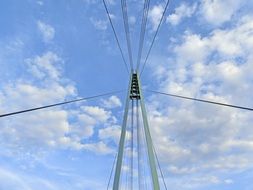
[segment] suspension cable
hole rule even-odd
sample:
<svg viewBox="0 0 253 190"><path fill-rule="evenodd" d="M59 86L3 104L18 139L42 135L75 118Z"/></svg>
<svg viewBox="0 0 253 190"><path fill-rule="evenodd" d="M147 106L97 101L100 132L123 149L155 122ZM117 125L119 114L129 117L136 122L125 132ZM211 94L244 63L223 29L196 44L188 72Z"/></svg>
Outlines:
<svg viewBox="0 0 253 190"><path fill-rule="evenodd" d="M123 51L120 44L116 31L112 22L112 21L107 5L105 1L106 0L103 0L104 7L106 11L106 13L110 23L112 29L117 43L117 45L120 51L121 55L122 58L126 69L129 74L130 74L128 66L126 60L124 56Z"/></svg>
<svg viewBox="0 0 253 190"><path fill-rule="evenodd" d="M107 190L109 190L109 188L112 176L114 168L115 168L117 158L117 154L115 154L114 160L112 166L109 178L107 186Z"/></svg>
<svg viewBox="0 0 253 190"><path fill-rule="evenodd" d="M143 9L143 13L142 20L141 29L139 41L139 47L138 51L137 64L137 70L139 70L139 66L141 61L143 46L145 36L146 28L147 21L148 15L149 10L150 0L145 0Z"/></svg>
<svg viewBox="0 0 253 190"><path fill-rule="evenodd" d="M119 91L115 91L107 93L97 95L88 97L81 98L67 101L53 104L48 105L39 107L31 108L23 110L13 112L9 113L3 114L0 115L0 118L9 116L13 115L22 114L20 113L30 112L34 111L48 108L68 104L76 102L78 102L82 101L96 98L110 95L118 93L123 92L123 90Z"/></svg>
<svg viewBox="0 0 253 190"><path fill-rule="evenodd" d="M154 36L149 49L146 57L142 68L140 74L141 77L143 71L145 67L150 54L156 38L161 25L167 9L170 1L171 0L167 0L167 2L164 9L162 16L160 20Z"/></svg>
<svg viewBox="0 0 253 190"><path fill-rule="evenodd" d="M178 95L167 93L161 92L150 90L145 90L147 91L159 94L168 96L173 97L184 99L196 101L206 103L213 104L221 106L232 107L232 108L241 109L249 111L253 111L253 108L240 106L236 105L229 104L218 102L207 100L195 98L189 97Z"/></svg>
<svg viewBox="0 0 253 190"><path fill-rule="evenodd" d="M139 120L139 101L137 98L136 105L136 118L137 122L136 120L137 128L137 143L138 159L138 183L139 189L143 189L141 187L141 180L142 176L141 167L141 143L140 145L141 141L141 134Z"/></svg>
<svg viewBox="0 0 253 190"><path fill-rule="evenodd" d="M145 136L144 128L145 127L141 126L141 131L140 129L142 142L143 144L142 151L143 155L146 155L147 156L148 153L146 145L147 144ZM150 179L147 180L147 175L148 175L147 169L144 165L143 167L143 179L144 177L143 182L144 182L143 185L143 189L147 190L148 188L148 186L147 181L150 181L152 180ZM147 157L145 157L145 161L143 157L143 161L147 162L147 158Z"/></svg>
<svg viewBox="0 0 253 190"><path fill-rule="evenodd" d="M129 174L128 170L130 167L130 161L129 157L130 155L128 153L128 149L130 145L129 139L131 139L130 134L130 132L128 132L132 129L130 129L130 125L127 125L126 139L125 140L124 148L123 163L124 163L123 166L125 166L125 172L124 170L125 177L124 175L125 179L124 179L123 179L123 175L122 177L122 182L124 182L123 180L125 180L125 181L126 182L122 184L122 188L119 189L123 189L128 190L129 188Z"/></svg>
<svg viewBox="0 0 253 190"><path fill-rule="evenodd" d="M131 171L130 176L131 176L130 181L130 189L133 190L133 168L134 164L133 166L134 159L133 161L134 157L133 159L134 145L134 100L132 100L132 106L131 121L131 166L130 173Z"/></svg>
<svg viewBox="0 0 253 190"><path fill-rule="evenodd" d="M133 59L132 55L131 42L130 38L129 25L128 19L127 6L126 0L121 0L121 5L123 17L124 25L125 32L126 36L127 44L129 59L130 64L131 68L132 73L133 71Z"/></svg>
<svg viewBox="0 0 253 190"><path fill-rule="evenodd" d="M152 142L153 151L154 151L158 166L158 167L160 171L160 172L163 182L165 189L167 190L167 185L166 185L163 173L161 167L157 154L153 143Z"/></svg>

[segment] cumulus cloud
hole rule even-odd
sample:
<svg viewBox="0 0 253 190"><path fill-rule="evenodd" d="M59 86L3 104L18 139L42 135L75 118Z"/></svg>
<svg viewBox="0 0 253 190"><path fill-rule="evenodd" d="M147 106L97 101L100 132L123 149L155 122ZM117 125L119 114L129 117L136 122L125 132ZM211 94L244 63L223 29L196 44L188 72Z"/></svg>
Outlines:
<svg viewBox="0 0 253 190"><path fill-rule="evenodd" d="M82 140L92 138L94 134L94 128L98 128L104 125L114 125L117 121L110 111L108 111L101 107L95 106L90 106L84 105L74 111L69 108L57 107L20 115L14 117L1 119L0 142L14 151L21 153L24 148L34 149L32 147L49 148L70 148L80 150L88 150L103 154L111 153L112 149L108 145L101 141L90 141L87 143L83 143ZM25 65L27 69L28 78L18 78L6 84L1 88L0 95L0 113L4 113L41 106L63 101L77 96L77 91L74 85L67 79L62 76L62 68L63 60L56 54L52 52L47 52L41 55L30 58L25 60ZM120 103L117 97L111 97L105 103L109 106L115 106Z"/></svg>
<svg viewBox="0 0 253 190"><path fill-rule="evenodd" d="M202 187L208 184L233 184L232 180L226 178L222 179L222 173L229 175L231 171L236 172L240 172L248 170L251 166L252 158L252 121L250 113L243 111L182 100L172 99L168 97L158 96L151 96L150 99L153 102L148 105L148 111L151 126L157 126L151 128L154 143L158 151L159 158L167 169L165 172L168 175L181 175L180 179L173 183L195 184L193 187L178 186L178 189L187 188L197 188ZM252 32L253 28L252 20L247 16L241 18L233 28L215 29L206 35L189 32L185 32L181 42L175 42L173 50L174 58L166 65L159 69L157 78L159 82L159 90L165 92L184 95L222 102L240 105L253 105L250 93L253 89L252 80L252 57L251 52L253 47L251 42L253 38ZM214 171L218 176L211 175ZM207 174L203 179L203 173ZM163 77L160 76L162 70ZM182 177L186 175L188 179Z"/></svg>
<svg viewBox="0 0 253 190"><path fill-rule="evenodd" d="M107 146L107 144L106 144L102 141L97 142L99 143L95 143L85 144L84 143L83 148L94 152L96 153L103 154L108 154L116 152L114 151L115 150Z"/></svg>
<svg viewBox="0 0 253 190"><path fill-rule="evenodd" d="M55 30L52 26L41 21L38 21L37 24L37 26L42 36L44 41L46 42L50 42L52 39L53 41L53 39L55 35Z"/></svg>
<svg viewBox="0 0 253 190"><path fill-rule="evenodd" d="M189 5L185 3L182 3L180 6L175 9L175 13L171 14L168 16L166 21L173 25L177 25L180 24L180 23L184 18L191 17L195 12L197 8L197 4L196 3L192 5Z"/></svg>
<svg viewBox="0 0 253 190"><path fill-rule="evenodd" d="M114 108L121 107L122 105L121 101L120 100L117 96L111 96L109 99L105 100L102 101L103 106L110 109L110 108Z"/></svg>
<svg viewBox="0 0 253 190"><path fill-rule="evenodd" d="M85 113L89 115L97 121L100 122L105 122L111 117L111 113L112 112L106 111L102 108L95 106L91 107L93 106L86 106L82 107L82 109Z"/></svg>
<svg viewBox="0 0 253 190"><path fill-rule="evenodd" d="M94 134L94 128L99 125L103 125L114 124L116 121L115 117L114 117L110 111L107 111L103 108L101 108L97 106L83 106L81 107L81 111L78 115L78 122L76 127L74 130L76 135L81 136L87 138L92 137Z"/></svg>
<svg viewBox="0 0 253 190"><path fill-rule="evenodd" d="M32 107L39 106L62 101L67 97L75 96L75 87L70 84L65 84L60 81L54 81L55 78L60 76L53 64L58 61L57 57L53 52L48 52L43 55L29 60L28 70L37 77L44 76L47 80L44 85L37 84L31 80L27 81L23 79L19 79L8 84L6 84L1 92L1 112L9 112ZM38 111L28 115L26 114L12 118L6 118L1 121L3 127L0 133L3 139L8 139L7 143L13 143L19 146L26 146L27 144L36 145L44 145L53 147L61 144L63 138L67 138L65 135L70 131L70 125L68 121L68 111L57 109ZM51 76L53 79L50 80ZM34 72L35 69L37 73Z"/></svg>
<svg viewBox="0 0 253 190"><path fill-rule="evenodd" d="M61 67L63 62L55 53L48 51L50 52L47 52L41 56L36 56L36 57L31 59L31 58L25 60L25 61L28 66L28 68L32 75L40 79L45 79L45 77L49 77L58 80L61 74Z"/></svg>
<svg viewBox="0 0 253 190"><path fill-rule="evenodd" d="M113 125L115 126L109 126L105 128L99 130L99 135L100 139L111 139L117 144L119 141L120 136L121 132L121 126Z"/></svg>
<svg viewBox="0 0 253 190"><path fill-rule="evenodd" d="M243 5L245 1L237 0L224 0L226 1L218 0L203 0L205 1L201 1L200 12L200 13L207 22L214 25L218 26L230 20L242 6Z"/></svg>
<svg viewBox="0 0 253 190"><path fill-rule="evenodd" d="M152 26L152 29L155 30L156 30L156 29L158 26L163 13L164 7L161 5L153 5L155 6L151 7L149 14L149 18L151 22Z"/></svg>

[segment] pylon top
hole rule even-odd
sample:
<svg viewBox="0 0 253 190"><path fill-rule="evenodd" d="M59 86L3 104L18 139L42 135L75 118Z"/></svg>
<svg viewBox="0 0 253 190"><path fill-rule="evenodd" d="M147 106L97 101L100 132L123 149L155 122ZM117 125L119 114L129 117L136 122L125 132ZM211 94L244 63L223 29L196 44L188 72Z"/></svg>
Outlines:
<svg viewBox="0 0 253 190"><path fill-rule="evenodd" d="M138 78L137 73L133 73L132 76L131 86L130 93L130 99L134 100L133 99L137 100L141 98L140 93Z"/></svg>

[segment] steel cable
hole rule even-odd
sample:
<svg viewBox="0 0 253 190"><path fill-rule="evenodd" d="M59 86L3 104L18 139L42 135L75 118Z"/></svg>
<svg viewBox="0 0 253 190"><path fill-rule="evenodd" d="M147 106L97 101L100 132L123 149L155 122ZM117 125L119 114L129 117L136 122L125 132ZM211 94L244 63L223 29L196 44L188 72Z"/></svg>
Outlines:
<svg viewBox="0 0 253 190"><path fill-rule="evenodd" d="M150 0L145 0L143 9L143 13L142 20L141 29L139 43L138 55L137 60L137 70L139 70L140 63L141 61L143 46L145 36L146 28L147 21L148 15L149 10Z"/></svg>
<svg viewBox="0 0 253 190"><path fill-rule="evenodd" d="M167 2L164 9L162 16L157 27L155 34L153 38L149 49L147 54L143 65L141 70L140 75L141 76L145 67L150 54L154 44L156 38L159 30L160 28L164 17L169 4L170 0L167 0Z"/></svg>
<svg viewBox="0 0 253 190"><path fill-rule="evenodd" d="M163 173L161 167L157 154L154 146L152 142L153 151L154 151L158 166L158 167L160 171L160 172L163 182L165 189L167 190L167 185L166 185Z"/></svg>
<svg viewBox="0 0 253 190"><path fill-rule="evenodd" d="M71 100L63 102L52 104L44 106L36 107L23 110L13 112L9 113L3 114L0 115L0 118L9 116L13 115L22 114L20 113L30 112L34 111L48 108L68 104L76 102L78 102L91 99L97 98L99 97L111 95L117 93L123 92L123 90L119 91L115 91L107 93L97 95L88 97L81 98L73 100Z"/></svg>
<svg viewBox="0 0 253 190"><path fill-rule="evenodd" d="M107 186L107 190L109 190L109 188L112 176L113 172L116 162L117 158L117 154L116 154L113 162L110 174Z"/></svg>
<svg viewBox="0 0 253 190"><path fill-rule="evenodd" d="M133 72L133 60L132 53L131 42L130 38L129 25L128 19L127 6L126 0L121 0L121 5L123 17L124 25L125 32L127 43L128 52L130 65L131 67L131 72Z"/></svg>
<svg viewBox="0 0 253 190"><path fill-rule="evenodd" d="M112 21L107 5L105 1L106 0L103 0L103 2L108 18L112 29L117 43L117 45L120 51L121 55L122 58L126 69L129 74L130 74L126 60L123 53L122 49L120 45L119 39L118 39L116 31L112 22Z"/></svg>
<svg viewBox="0 0 253 190"><path fill-rule="evenodd" d="M236 105L229 104L218 102L207 100L195 98L189 97L178 95L167 93L161 92L150 90L145 90L147 91L159 94L168 96L173 97L184 99L196 101L205 103L214 104L216 105L229 107L239 109L250 111L253 111L253 108L240 106Z"/></svg>

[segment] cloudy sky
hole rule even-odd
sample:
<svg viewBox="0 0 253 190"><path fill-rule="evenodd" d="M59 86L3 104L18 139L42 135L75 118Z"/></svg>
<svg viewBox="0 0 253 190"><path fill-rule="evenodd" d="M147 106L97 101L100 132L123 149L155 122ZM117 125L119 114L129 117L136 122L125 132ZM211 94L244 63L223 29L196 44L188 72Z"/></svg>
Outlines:
<svg viewBox="0 0 253 190"><path fill-rule="evenodd" d="M48 0L2 0L0 4L0 114L22 109L49 104L80 97L85 97L116 90L123 90L127 88L128 76L120 55L101 0L52 1ZM111 167L117 150L124 105L125 94L121 93L84 102L0 119L0 190L61 190L100 190L106 188ZM253 1L241 0L171 0L161 29L142 77L143 88L244 106L253 107L252 93L253 89ZM152 135L168 188L174 190L252 190L253 166L253 113L244 111L182 100L145 92L145 98ZM134 59L136 63L143 1L128 0L130 30ZM165 5L165 0L151 1L143 53L146 54ZM109 10L125 55L127 51L119 0L107 0Z"/></svg>

